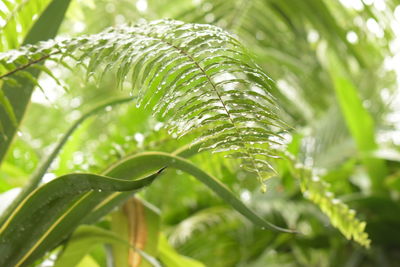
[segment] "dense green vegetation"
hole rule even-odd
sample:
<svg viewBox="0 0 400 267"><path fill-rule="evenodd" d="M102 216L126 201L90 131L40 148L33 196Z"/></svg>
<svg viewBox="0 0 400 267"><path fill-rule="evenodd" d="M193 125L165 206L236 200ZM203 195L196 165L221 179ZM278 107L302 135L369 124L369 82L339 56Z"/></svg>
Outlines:
<svg viewBox="0 0 400 267"><path fill-rule="evenodd" d="M142 0L138 1L1 0L0 12L0 266L278 266L398 266L400 259L400 170L398 97L400 70L396 64L400 61L400 2L396 0L359 0L345 1L317 0L212 0Z"/></svg>

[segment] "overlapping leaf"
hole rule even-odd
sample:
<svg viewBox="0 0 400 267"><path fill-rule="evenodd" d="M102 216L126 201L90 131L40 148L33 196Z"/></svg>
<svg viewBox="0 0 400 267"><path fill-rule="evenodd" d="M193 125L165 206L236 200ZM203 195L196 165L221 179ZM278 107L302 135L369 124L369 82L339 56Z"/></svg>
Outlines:
<svg viewBox="0 0 400 267"><path fill-rule="evenodd" d="M69 235L82 221L87 214L114 191L136 191L150 184L159 173L147 177L142 179L133 181L108 177L92 174L81 174L68 174L40 187L27 197L14 211L1 226L0 231L0 250L2 254L0 261L0 266L24 266L41 256L50 249L53 248ZM129 166L123 166L129 169Z"/></svg>
<svg viewBox="0 0 400 267"><path fill-rule="evenodd" d="M37 82L26 70L40 62L50 59L65 62L73 59L84 67L89 77L97 73L115 72L120 85L130 79L139 96L139 105L151 105L157 115L169 117L169 128L180 136L194 131L202 128L202 134L195 142L202 143L202 149L227 152L232 156L242 158L245 168L257 174L261 181L273 174L273 169L268 160L276 155L269 145L280 142L281 136L276 132L285 127L277 115L277 106L269 92L272 82L251 59L239 42L226 32L217 27L208 25L192 24L169 20L161 20L130 27L111 28L99 34L60 41L49 41L0 54L0 77L6 83L13 84L15 75L25 77L27 82Z"/></svg>

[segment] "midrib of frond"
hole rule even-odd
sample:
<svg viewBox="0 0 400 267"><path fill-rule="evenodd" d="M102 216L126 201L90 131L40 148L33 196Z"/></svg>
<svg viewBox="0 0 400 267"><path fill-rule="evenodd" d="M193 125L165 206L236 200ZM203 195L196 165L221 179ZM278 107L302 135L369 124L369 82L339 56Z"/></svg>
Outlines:
<svg viewBox="0 0 400 267"><path fill-rule="evenodd" d="M21 71L33 65L41 62L47 59L53 55L55 55L59 53L60 52L53 52L55 53L45 55L35 60L29 62L10 71L2 75L0 75L0 79L2 79L12 75L13 74L19 71Z"/></svg>
<svg viewBox="0 0 400 267"><path fill-rule="evenodd" d="M247 142L243 138L241 133L238 127L234 121L230 112L229 112L225 102L222 97L215 84L207 73L195 59L189 54L184 50L182 48L178 47L164 39L159 37L155 37L150 35L143 35L144 36L154 38L175 49L180 53L188 58L201 72L205 76L222 105L223 109L227 116L230 124L232 125L236 133L240 139L240 141L243 146L245 153L250 160L254 170L255 170L259 180L262 184L263 178L255 162L255 160L247 145Z"/></svg>

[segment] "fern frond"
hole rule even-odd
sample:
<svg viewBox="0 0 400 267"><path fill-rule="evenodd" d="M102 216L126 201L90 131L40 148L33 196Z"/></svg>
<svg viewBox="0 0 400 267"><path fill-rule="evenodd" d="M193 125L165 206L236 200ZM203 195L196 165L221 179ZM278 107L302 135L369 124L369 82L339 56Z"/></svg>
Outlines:
<svg viewBox="0 0 400 267"><path fill-rule="evenodd" d="M111 28L99 34L58 41L50 41L0 54L0 78L7 82L15 75L29 75L26 69L45 59L64 61L68 58L72 58L85 69L89 77L96 73L100 79L105 72L113 71L117 77L117 81L120 86L130 77L133 89L139 96L138 105L152 105L155 114L169 118L169 129L179 136L201 129L202 134L193 143L202 143L202 149L227 152L231 156L242 158L246 170L256 173L261 182L273 174L273 169L268 160L276 155L270 146L282 139L278 132L285 128L285 124L277 116L277 104L269 92L272 81L254 62L239 42L226 32L217 27L209 25L191 24L170 20L161 20L129 27ZM34 78L27 77L28 81Z"/></svg>
<svg viewBox="0 0 400 267"><path fill-rule="evenodd" d="M238 216L239 215L231 210L224 207L220 207L216 206L211 208L203 209L182 221L170 230L171 232L169 238L170 242L175 245L180 245L184 243L188 240L197 232L205 232L211 228L212 229L219 227L227 228L227 224L232 225L239 224L242 218Z"/></svg>
<svg viewBox="0 0 400 267"><path fill-rule="evenodd" d="M193 3L193 5L185 10L177 14L175 18L185 21L197 21L203 23L207 23L220 26L225 29L232 30L234 31L243 18L254 4L255 0L248 1L244 0L236 1L228 1L216 0L214 1L203 1L200 3ZM261 12L266 11L265 7Z"/></svg>
<svg viewBox="0 0 400 267"><path fill-rule="evenodd" d="M297 170L300 175L300 187L304 196L317 205L318 205L322 212L328 216L332 225L338 229L348 240L352 239L367 248L369 248L371 241L365 231L366 222L358 220L355 216L356 212L338 199L337 199L333 193L328 190L328 184L322 180L308 168L298 165Z"/></svg>
<svg viewBox="0 0 400 267"><path fill-rule="evenodd" d="M22 41L21 38L23 37L33 24L38 17L46 7L49 4L50 0L2 0L3 8L4 9L0 9L0 51L4 51L10 49L17 48Z"/></svg>

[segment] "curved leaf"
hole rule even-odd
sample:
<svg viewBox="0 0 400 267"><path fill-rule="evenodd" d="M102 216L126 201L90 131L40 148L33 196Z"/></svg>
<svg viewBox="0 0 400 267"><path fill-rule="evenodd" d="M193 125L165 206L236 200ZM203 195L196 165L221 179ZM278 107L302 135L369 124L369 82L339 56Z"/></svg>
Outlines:
<svg viewBox="0 0 400 267"><path fill-rule="evenodd" d="M41 256L45 252L52 248L69 235L79 224L88 212L109 195L112 191L136 191L150 184L157 176L161 171L142 179L132 181L124 179L119 179L92 174L79 173L62 176L40 187L30 194L15 210L0 228L0 250L2 253L0 260L0 266L17 266L26 265ZM114 171L114 177L135 177L130 175L118 175L118 171ZM129 165L124 167L129 169Z"/></svg>
<svg viewBox="0 0 400 267"><path fill-rule="evenodd" d="M245 205L223 184L219 180L200 169L186 159L166 153L160 152L145 152L130 157L124 160L116 166L111 167L111 170L107 173L112 176L115 171L119 174L132 175L139 176L157 169L161 166L168 166L168 168L175 168L191 175L211 189L216 194L236 210L256 225L264 229L266 228L291 233L296 233L296 231L282 228L274 225L260 217ZM121 194L117 193L115 195L97 207L101 210L105 206L116 198L121 196ZM99 210L94 210L94 214L89 215L87 219L93 221L100 215L95 213ZM126 168L128 166L134 167L134 170Z"/></svg>

